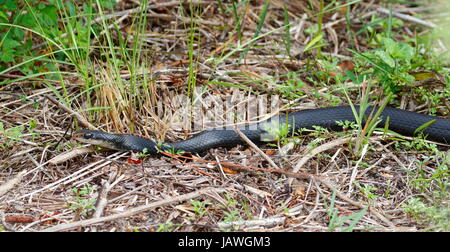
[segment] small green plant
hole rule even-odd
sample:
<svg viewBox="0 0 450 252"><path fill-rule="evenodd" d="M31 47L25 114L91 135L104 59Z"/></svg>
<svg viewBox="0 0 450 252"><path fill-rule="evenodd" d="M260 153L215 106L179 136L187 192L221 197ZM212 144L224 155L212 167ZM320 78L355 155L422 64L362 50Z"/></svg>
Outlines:
<svg viewBox="0 0 450 252"><path fill-rule="evenodd" d="M414 76L410 75L409 71L413 68L412 61L416 53L413 47L406 43L397 42L390 38L382 38L382 47L379 49L371 52L361 53L351 50L354 54L363 58L373 66L374 66L373 72L373 76L378 79L379 83L381 83L386 93L397 93L402 86L406 86L415 80Z"/></svg>
<svg viewBox="0 0 450 252"><path fill-rule="evenodd" d="M193 210L195 214L199 217L203 217L207 212L207 207L208 205L212 205L212 203L208 201L201 201L191 200L190 202L194 208Z"/></svg>
<svg viewBox="0 0 450 252"><path fill-rule="evenodd" d="M148 150L149 149L145 148L141 151L143 152L139 152L138 155L137 153L138 157L144 158L148 156Z"/></svg>
<svg viewBox="0 0 450 252"><path fill-rule="evenodd" d="M343 130L350 130L357 129L358 126L357 125L355 122L347 121L347 120L345 121L336 121L337 124L343 128Z"/></svg>
<svg viewBox="0 0 450 252"><path fill-rule="evenodd" d="M405 23L400 19L394 17L386 18L381 18L373 15L370 22L363 26L360 30L355 33L355 36L362 34L360 33L364 33L367 35L369 44L375 46L379 46L383 38L391 37L391 33L392 29L396 29L402 27ZM381 27L381 33L376 28Z"/></svg>
<svg viewBox="0 0 450 252"><path fill-rule="evenodd" d="M166 152L170 154L177 155L182 155L187 152L180 150L175 150L175 148L166 143L160 142L158 142L157 145L158 152L161 151ZM143 154L145 154L144 152Z"/></svg>
<svg viewBox="0 0 450 252"><path fill-rule="evenodd" d="M358 108L354 105L352 100L346 87L341 84L341 74L336 79L338 83L341 87L344 94L351 107L356 122L357 130L357 135L354 146L353 153L356 157L360 157L364 149L364 146L368 144L369 138L378 125L382 120L380 116L382 112L387 105L394 97L393 93L388 93L387 97L377 106L373 106L369 101L371 97L370 94L373 84L371 81L366 81L364 76L362 83L358 83L361 85L359 104ZM349 77L354 81L358 81L361 80L354 75L350 74ZM385 118L383 119L389 120L389 118ZM346 72L351 73L349 71Z"/></svg>
<svg viewBox="0 0 450 252"><path fill-rule="evenodd" d="M409 215L417 220L420 224L424 225L427 229L435 231L442 231L446 232L450 231L450 200L447 195L446 199L441 196L434 196L431 202L428 202L420 198L412 198L402 205L403 211Z"/></svg>
<svg viewBox="0 0 450 252"><path fill-rule="evenodd" d="M288 138L290 134L290 131L289 126L287 123L279 122L273 122L272 121L271 126L268 126L264 129L266 130L268 134L267 136L263 136L263 141L269 142L274 141L281 142L282 144L286 144L289 140Z"/></svg>
<svg viewBox="0 0 450 252"><path fill-rule="evenodd" d="M182 224L179 224L175 223L175 224L170 221L166 223L164 223L158 224L158 228L157 228L156 232L170 232L174 231L175 228L182 226Z"/></svg>
<svg viewBox="0 0 450 252"><path fill-rule="evenodd" d="M237 210L232 210L230 211L225 211L224 213L225 217L224 217L223 221L227 223L243 220L239 215L239 211Z"/></svg>
<svg viewBox="0 0 450 252"><path fill-rule="evenodd" d="M288 72L286 81L278 85L276 85L278 90L282 97L292 100L296 99L303 95L302 87L306 85L305 84L302 80L298 78L296 73L294 72Z"/></svg>
<svg viewBox="0 0 450 252"><path fill-rule="evenodd" d="M439 150L436 144L434 143L425 141L426 137L422 132L418 136L414 137L412 141L404 141L395 143L395 147L399 150L406 148L410 150L414 150L414 151L426 153L429 152L435 154L439 152Z"/></svg>
<svg viewBox="0 0 450 252"><path fill-rule="evenodd" d="M354 183L365 197L370 201L376 200L377 199L377 195L372 192L374 192L378 190L378 188L373 186L368 185L366 184L362 185L357 182Z"/></svg>
<svg viewBox="0 0 450 252"><path fill-rule="evenodd" d="M417 190L427 197L423 198L416 197L409 199L403 206L403 210L409 215L417 220L420 224L433 231L450 231L450 196L449 192L450 184L449 180L450 174L449 170L450 158L450 152L440 151L434 144L430 146L425 144L424 140L418 139L414 139L412 144L403 145L403 149L405 147L422 151L425 153L432 153L433 155L424 157L424 160L415 160L414 164L417 168L407 172L411 178L409 183L413 189Z"/></svg>
<svg viewBox="0 0 450 252"><path fill-rule="evenodd" d="M96 189L95 188L88 185L80 188L73 188L72 191L74 195L73 199L68 204L69 208L76 212L81 216L86 216L93 210L95 210L95 206L96 200L93 196L93 192L94 193Z"/></svg>
<svg viewBox="0 0 450 252"><path fill-rule="evenodd" d="M239 204L239 202L233 198L233 196L227 193L225 195L226 201L227 199L226 206L221 206L224 208L228 209L228 210L223 212L224 216L223 221L227 223L235 222L236 221L240 221L244 219L241 216L240 218L240 213L237 207ZM232 229L231 227L230 229L226 229L225 231L231 231Z"/></svg>
<svg viewBox="0 0 450 252"><path fill-rule="evenodd" d="M224 195L227 201L227 207L231 207L232 208L236 207L239 203L238 201L234 199L234 197L230 194L227 193Z"/></svg>
<svg viewBox="0 0 450 252"><path fill-rule="evenodd" d="M328 229L329 231L352 232L357 223L360 221L367 211L367 209L362 209L361 211L345 216L339 216L339 210L335 208L334 203L335 205L336 192L334 189L333 193L328 209L327 214L329 218L329 222Z"/></svg>
<svg viewBox="0 0 450 252"><path fill-rule="evenodd" d="M415 164L418 168L414 171L409 172L412 177L411 182L412 186L420 191L429 193L435 191L439 191L446 194L450 187L450 183L448 179L450 176L449 163L450 165L450 153L446 152L442 152L438 151L434 155L424 158L424 160L415 160ZM434 168L430 172L426 167L430 164L434 164Z"/></svg>
<svg viewBox="0 0 450 252"><path fill-rule="evenodd" d="M4 125L1 121L0 124L0 139L5 138L7 139L5 140L0 142L0 149L11 147L14 142L21 141L21 137L23 136L25 128L23 125L5 129Z"/></svg>
<svg viewBox="0 0 450 252"><path fill-rule="evenodd" d="M311 133L311 137L312 135L315 139L315 141L310 142L314 145L320 142L317 140L324 139L330 136L330 132L327 128L320 126L312 126L313 131Z"/></svg>

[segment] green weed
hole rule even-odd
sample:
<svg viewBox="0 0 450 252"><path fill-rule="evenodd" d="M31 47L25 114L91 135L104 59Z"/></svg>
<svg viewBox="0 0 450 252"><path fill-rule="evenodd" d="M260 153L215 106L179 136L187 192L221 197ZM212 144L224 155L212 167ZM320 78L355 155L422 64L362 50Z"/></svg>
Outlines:
<svg viewBox="0 0 450 252"><path fill-rule="evenodd" d="M195 208L193 210L195 214L199 217L203 217L207 212L207 207L208 205L212 205L212 202L206 201L202 201L192 200L190 201L191 205Z"/></svg>
<svg viewBox="0 0 450 252"><path fill-rule="evenodd" d="M420 224L425 226L427 230L434 231L442 231L446 232L450 231L450 200L447 194L447 198L443 198L439 194L429 200L425 200L417 197L409 199L407 202L402 205L403 211L409 215L417 220Z"/></svg>
<svg viewBox="0 0 450 252"><path fill-rule="evenodd" d="M329 219L328 230L331 231L348 232L352 232L358 223L366 213L368 209L362 209L361 211L344 216L339 216L339 210L335 208L336 191L334 191L328 207L327 214Z"/></svg>
<svg viewBox="0 0 450 252"><path fill-rule="evenodd" d="M81 216L87 216L91 211L95 210L95 206L96 200L93 196L93 192L94 193L96 189L95 188L88 185L80 188L73 188L72 191L74 195L71 201L69 202L68 207Z"/></svg>
<svg viewBox="0 0 450 252"><path fill-rule="evenodd" d="M2 122L0 122L0 139L6 139L0 141L0 149L12 147L11 146L15 143L23 140L25 134L31 134L31 138L34 139L34 138L39 136L39 134L35 132L34 133L34 129L37 127L37 122L33 120L30 120L27 127L23 125L6 128Z"/></svg>
<svg viewBox="0 0 450 252"><path fill-rule="evenodd" d="M368 201L372 201L377 199L377 195L372 192L374 192L378 190L378 188L366 184L362 185L357 182L354 183L356 186L367 199ZM361 166L361 163L360 164Z"/></svg>
<svg viewBox="0 0 450 252"><path fill-rule="evenodd" d="M174 231L175 228L182 226L182 224L173 223L170 221L166 223L164 223L158 224L158 228L157 228L156 232L170 232Z"/></svg>
<svg viewBox="0 0 450 252"><path fill-rule="evenodd" d="M278 90L282 97L292 100L296 99L303 95L302 87L306 85L301 79L297 77L297 73L293 72L288 72L287 75L287 79L286 81L281 83L281 84L276 85Z"/></svg>
<svg viewBox="0 0 450 252"><path fill-rule="evenodd" d="M222 207L228 210L223 211L223 222L228 223L239 221L243 220L244 219L240 216L240 212L238 208L239 203L236 199L235 200L231 194L225 193L224 195L226 199L226 205ZM231 228L223 231L230 231L233 229Z"/></svg>

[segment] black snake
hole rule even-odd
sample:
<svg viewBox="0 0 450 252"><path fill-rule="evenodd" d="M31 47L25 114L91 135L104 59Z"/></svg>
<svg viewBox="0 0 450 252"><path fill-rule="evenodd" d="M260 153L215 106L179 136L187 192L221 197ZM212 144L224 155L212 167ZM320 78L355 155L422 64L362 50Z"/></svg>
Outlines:
<svg viewBox="0 0 450 252"><path fill-rule="evenodd" d="M232 129L215 129L203 131L186 140L170 143L158 143L152 140L139 136L128 134L115 134L94 130L82 130L74 134L75 138L82 142L98 145L108 148L120 150L127 150L137 152L143 152L147 154L156 154L160 151L167 151L171 150L176 151L180 150L192 153L200 153L212 148L221 147L230 147L245 143L237 133ZM256 124L236 127L252 141L257 144L261 144L266 142L266 136L271 135L271 129L279 127L287 126L290 134L295 133L304 128L311 129L315 126L319 126L333 130L339 130L343 128L337 121L347 121L356 122L351 106L339 106L334 107L306 110L285 114L275 116L265 121ZM447 144L450 144L450 120L443 118L426 115L399 109L386 107L380 114L381 122L376 126L382 128L387 126L389 129L402 135L413 136L417 134L417 129L425 127L422 131L427 139ZM370 113L374 114L370 106L365 113L367 118ZM360 106L355 106L357 112Z"/></svg>

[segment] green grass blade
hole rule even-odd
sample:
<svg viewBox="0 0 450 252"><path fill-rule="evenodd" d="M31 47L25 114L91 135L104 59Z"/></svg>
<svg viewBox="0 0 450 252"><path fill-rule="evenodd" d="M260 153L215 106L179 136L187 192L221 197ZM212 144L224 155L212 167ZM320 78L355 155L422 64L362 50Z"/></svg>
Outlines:
<svg viewBox="0 0 450 252"><path fill-rule="evenodd" d="M268 10L268 8L270 4L270 0L266 0L261 13L259 17L259 20L254 34L254 38L257 38L264 24ZM249 50L252 45L252 43L249 47L245 48L244 52L242 52L240 56L240 60L241 60L245 57Z"/></svg>
<svg viewBox="0 0 450 252"><path fill-rule="evenodd" d="M432 120L423 124L420 126L414 131L414 135L415 135L421 132L427 128L431 125L435 123L437 120L435 119L433 120Z"/></svg>
<svg viewBox="0 0 450 252"><path fill-rule="evenodd" d="M310 50L313 49L313 45L314 46L319 42L322 40L323 36L323 35L321 32L320 34L316 36L305 46L304 51L305 52Z"/></svg>

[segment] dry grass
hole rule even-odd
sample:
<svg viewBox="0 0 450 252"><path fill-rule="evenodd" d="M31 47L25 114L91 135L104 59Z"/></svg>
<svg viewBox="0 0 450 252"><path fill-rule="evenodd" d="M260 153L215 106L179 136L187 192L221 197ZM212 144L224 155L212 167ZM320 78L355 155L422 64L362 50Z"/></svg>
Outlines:
<svg viewBox="0 0 450 252"><path fill-rule="evenodd" d="M255 149L241 146L229 149L215 149L191 159L173 156L148 157L138 164L129 163L130 154L104 150L81 154L52 166L48 161L76 147L70 136L74 116L46 98L53 93L38 80L27 80L0 87L0 122L7 128L28 124L32 119L38 123L31 133L25 131L20 141L14 141L0 152L0 185L10 184L0 189L0 228L10 231L68 230L73 231L219 231L225 230L262 231L328 231L330 226L329 205L333 201L339 217L348 216L365 208L369 209L352 230L397 231L413 231L425 228L403 212L402 204L418 193L411 185L412 175L420 170L430 175L437 164L428 162L422 167L415 162L427 159L427 153L396 150L393 139L387 141L376 135L371 138L370 149L360 158L352 156L348 140L332 133L315 143L322 149L311 156L309 142L316 141L315 137L302 137L299 144L289 149L283 148L287 155L280 155L280 148L268 146L260 147L269 157L263 158ZM197 125L184 123L178 119L179 107L172 103L174 97L187 94L189 70L189 24L195 23L194 65L197 88L208 87L204 96L211 94L237 101L229 111L238 111L251 93L270 94L278 90L275 84L285 81L287 72L300 71L298 76L307 84L302 87L306 95L297 98L288 109L282 106L291 102L281 98L281 111L329 106L330 101L312 95L313 90L324 94L334 89L326 83L318 87L309 79L311 71L326 71L311 62L315 60L314 50L302 54L302 50L315 36L303 32L317 22L317 17L311 17L319 8L319 1L310 1L316 6L310 7L306 1L272 1L261 34L277 30L257 41L241 63L238 52L215 66L208 59L225 55L254 36L264 1L260 0L240 7L242 42L233 28L236 24L231 12L223 14L217 1L194 2L199 9L194 19L182 13L179 1L155 4L148 12L148 27L142 38L144 42L142 58L144 68L135 73L124 70L119 73L124 85L119 86L112 65L98 62L91 68L97 84L89 103L82 94L73 101L71 109L97 127L109 132L132 132L159 140L176 141L189 137ZM322 54L344 59L352 56L347 48L353 47L362 52L374 48L364 42L363 36L355 37L348 32L345 16L346 7L324 14L323 28L326 45L321 48ZM351 8L350 18L353 31L360 29L374 17L384 16L377 11L380 1L364 1ZM123 1L116 16L121 32L130 35L133 28L129 17L134 11L136 1ZM285 55L283 41L284 29L275 30L284 25L284 6L289 11L292 59ZM84 84L81 78L70 77L64 80L71 98L82 92ZM418 108L426 114L428 106L417 106L413 96L398 99L406 110ZM353 182L375 188L376 199L369 199ZM238 86L251 80L245 87L246 91L209 83L214 79ZM417 24L405 20L405 26L395 31L399 36L410 33ZM272 171L267 158L274 162L283 172ZM96 210L75 207L87 202L88 206L97 204ZM207 202L200 210L190 201ZM93 188L85 195L73 188ZM155 205L140 211L135 209L151 203ZM438 113L449 110L443 105L437 108ZM92 112L89 107L109 108ZM5 136L0 135L0 141L7 141ZM314 69L303 72L307 66ZM331 198L335 189L336 199ZM138 76L133 84L133 75Z"/></svg>

